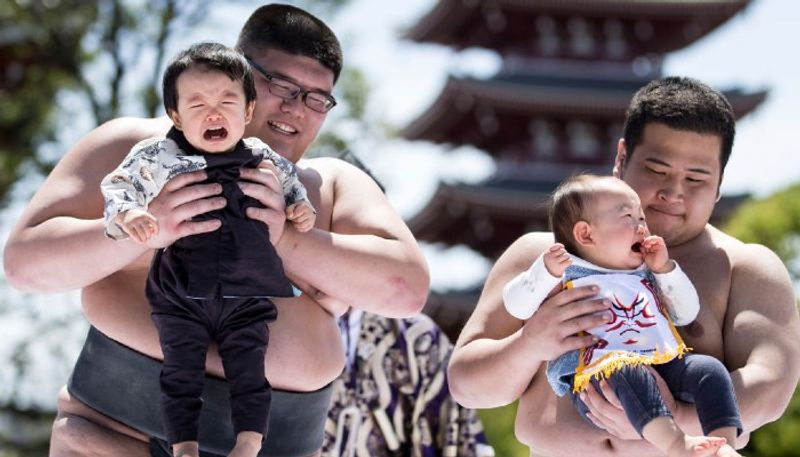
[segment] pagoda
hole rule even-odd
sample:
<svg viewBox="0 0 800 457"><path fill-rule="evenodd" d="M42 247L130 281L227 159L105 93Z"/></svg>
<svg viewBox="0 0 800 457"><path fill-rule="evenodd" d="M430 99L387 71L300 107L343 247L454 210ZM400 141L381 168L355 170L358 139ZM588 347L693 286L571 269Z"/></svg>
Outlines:
<svg viewBox="0 0 800 457"><path fill-rule="evenodd" d="M400 133L408 140L423 140L450 146L470 145L489 153L496 163L496 174L478 184L440 184L429 204L407 222L417 239L449 245L463 244L494 261L517 237L531 230L547 230L547 199L561 180L580 171L606 175L611 171L625 112L633 94L650 80L663 76L662 61L667 53L689 46L747 7L751 0L441 0L406 33L406 38L423 43L437 43L459 50L472 47L487 48L499 54L503 61L498 73L487 79L451 76L434 102ZM480 288L470 291L432 292L426 309L451 336L456 336L477 301ZM734 89L723 91L740 118L765 101L767 91L751 92ZM718 204L711 222L723 220L746 196L725 196Z"/></svg>

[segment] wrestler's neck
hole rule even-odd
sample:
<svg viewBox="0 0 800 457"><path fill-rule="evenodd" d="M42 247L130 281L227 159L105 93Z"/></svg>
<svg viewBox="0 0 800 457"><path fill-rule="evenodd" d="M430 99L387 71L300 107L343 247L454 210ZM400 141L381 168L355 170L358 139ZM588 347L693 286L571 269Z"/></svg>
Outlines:
<svg viewBox="0 0 800 457"><path fill-rule="evenodd" d="M667 242L668 246L670 257L680 263L682 259L691 259L699 256L701 257L706 255L718 247L716 240L718 234L722 233L710 224L706 224L700 233L684 241L679 240L673 243Z"/></svg>

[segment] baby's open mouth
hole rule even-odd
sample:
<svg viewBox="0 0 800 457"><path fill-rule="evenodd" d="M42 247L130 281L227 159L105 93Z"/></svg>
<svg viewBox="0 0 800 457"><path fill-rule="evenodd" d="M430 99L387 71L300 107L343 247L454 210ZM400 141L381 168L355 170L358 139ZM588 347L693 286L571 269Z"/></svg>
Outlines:
<svg viewBox="0 0 800 457"><path fill-rule="evenodd" d="M224 140L227 136L227 131L224 127L215 128L209 129L204 132L204 139L211 141L218 140Z"/></svg>
<svg viewBox="0 0 800 457"><path fill-rule="evenodd" d="M642 243L640 242L636 242L631 246L631 250L634 252L639 253L641 252Z"/></svg>

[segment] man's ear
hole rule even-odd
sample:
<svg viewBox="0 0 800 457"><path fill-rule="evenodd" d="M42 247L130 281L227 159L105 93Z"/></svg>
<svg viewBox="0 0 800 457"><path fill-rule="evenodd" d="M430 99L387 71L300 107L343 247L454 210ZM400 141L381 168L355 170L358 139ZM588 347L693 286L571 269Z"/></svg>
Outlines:
<svg viewBox="0 0 800 457"><path fill-rule="evenodd" d="M613 172L612 171L613 176L621 179L623 171L626 165L627 157L627 153L626 144L624 138L619 138L617 152L614 163Z"/></svg>
<svg viewBox="0 0 800 457"><path fill-rule="evenodd" d="M575 241L579 246L590 246L594 244L592 236L592 227L588 222L584 221L577 221L573 227L572 234Z"/></svg>
<svg viewBox="0 0 800 457"><path fill-rule="evenodd" d="M182 130L182 128L180 116L175 110L169 109L168 111L168 115L171 119L174 125L177 130Z"/></svg>
<svg viewBox="0 0 800 457"><path fill-rule="evenodd" d="M249 124L251 122L253 115L256 101L254 100L247 104L245 114L245 125Z"/></svg>

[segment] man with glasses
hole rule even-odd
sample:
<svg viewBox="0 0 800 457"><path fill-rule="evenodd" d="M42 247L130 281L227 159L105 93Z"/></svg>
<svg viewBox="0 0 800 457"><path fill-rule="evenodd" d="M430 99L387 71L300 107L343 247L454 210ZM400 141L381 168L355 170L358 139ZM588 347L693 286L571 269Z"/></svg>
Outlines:
<svg viewBox="0 0 800 457"><path fill-rule="evenodd" d="M304 104L309 108L320 113L326 113L337 104L335 98L329 93L316 89L304 89L290 80L283 77L271 74L266 70L247 56L244 56L254 71L266 80L268 89L271 94L279 97L285 100L293 100L299 96Z"/></svg>
<svg viewBox="0 0 800 457"><path fill-rule="evenodd" d="M262 203L265 208L248 208L247 217L263 222L292 282L304 292L300 297L274 300L279 317L270 327L270 344L265 358L273 394L268 436L260 455L316 456L322 443L322 429L330 400L329 383L341 373L345 358L335 319L350 306L386 316L401 317L416 314L425 302L429 281L426 263L410 232L368 175L341 161L327 158L301 160L322 126L333 99L329 98L341 67L340 43L326 25L303 10L283 5L268 5L255 10L243 28L236 46L263 70L256 79L257 104L244 136L257 136L294 164L318 214L314 228L302 234L285 221L283 196L273 166L265 162L257 169L241 169L241 191ZM204 171L182 174L171 180L147 208L160 222L159 232L144 247L131 242L117 242L105 237L99 183L139 140L165 135L171 124L167 119L116 119L93 130L67 153L34 196L10 236L5 251L6 276L13 285L26 291L43 292L82 288L83 309L92 327L67 388L61 390L51 442L52 456L167 456L158 410L158 375L162 356L143 286L154 248L168 246L178 238L219 229L219 220L194 221L193 217L227 205L217 184L198 184L206 178ZM233 443L225 385L219 355L213 348L208 354L206 388L200 425L201 455L226 454Z"/></svg>

